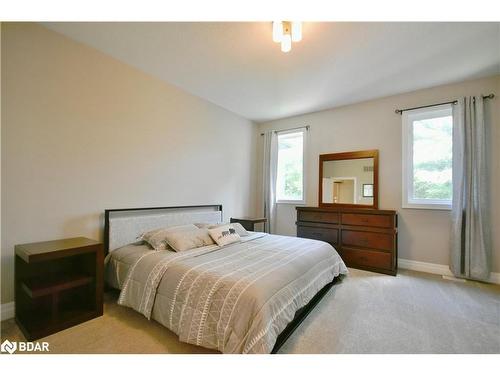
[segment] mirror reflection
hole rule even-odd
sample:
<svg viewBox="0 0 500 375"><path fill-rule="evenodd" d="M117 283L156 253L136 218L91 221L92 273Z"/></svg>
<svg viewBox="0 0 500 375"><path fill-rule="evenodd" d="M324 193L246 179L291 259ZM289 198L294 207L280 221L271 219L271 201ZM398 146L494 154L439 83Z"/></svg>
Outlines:
<svg viewBox="0 0 500 375"><path fill-rule="evenodd" d="M323 161L322 172L323 177L322 184L322 203L358 204L369 205L373 204L374 162L374 158L363 158L359 159L337 160Z"/></svg>

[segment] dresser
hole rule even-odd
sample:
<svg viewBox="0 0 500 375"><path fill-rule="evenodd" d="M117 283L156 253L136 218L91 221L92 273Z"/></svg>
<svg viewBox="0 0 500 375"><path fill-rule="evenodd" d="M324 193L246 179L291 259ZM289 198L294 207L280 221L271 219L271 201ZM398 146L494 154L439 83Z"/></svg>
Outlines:
<svg viewBox="0 0 500 375"><path fill-rule="evenodd" d="M360 208L329 208L307 207L297 207L297 236L325 241L334 246L348 267L357 268L396 276L397 270L397 211Z"/></svg>

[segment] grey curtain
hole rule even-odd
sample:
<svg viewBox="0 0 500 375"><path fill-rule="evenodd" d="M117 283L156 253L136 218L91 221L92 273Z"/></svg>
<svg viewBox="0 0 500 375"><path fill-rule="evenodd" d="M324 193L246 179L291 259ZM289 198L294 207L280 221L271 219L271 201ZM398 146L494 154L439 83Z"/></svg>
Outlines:
<svg viewBox="0 0 500 375"><path fill-rule="evenodd" d="M263 213L265 218L267 218L267 222L265 225L265 231L268 233L274 233L275 229L276 213L276 182L277 160L277 137L275 131L269 131L264 133L263 138L263 163L262 168L263 174L262 178L263 184L262 188L263 198Z"/></svg>
<svg viewBox="0 0 500 375"><path fill-rule="evenodd" d="M484 115L484 104L482 96L459 98L458 103L454 108L453 147L453 193L450 268L456 277L482 280L486 280L490 277L491 263L491 257L490 224L488 206L487 136Z"/></svg>

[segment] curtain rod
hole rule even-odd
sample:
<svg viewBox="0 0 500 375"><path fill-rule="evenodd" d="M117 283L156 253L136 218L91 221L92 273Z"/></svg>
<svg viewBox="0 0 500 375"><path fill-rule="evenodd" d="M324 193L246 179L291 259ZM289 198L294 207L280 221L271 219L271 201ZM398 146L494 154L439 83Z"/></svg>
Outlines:
<svg viewBox="0 0 500 375"><path fill-rule="evenodd" d="M294 130L306 128L304 129L309 130L310 126L308 125L306 126L304 126L292 128L279 130L275 130L274 133L276 134L282 132ZM262 136L266 133L260 133L261 137Z"/></svg>
<svg viewBox="0 0 500 375"><path fill-rule="evenodd" d="M456 100L452 101L451 101L434 104L416 107L410 108L400 109L396 109L395 112L397 114L401 114L405 111L407 111L417 109L425 108L442 105L449 104L456 104L459 102ZM495 96L495 94L491 93L491 94L482 96L483 99L493 99Z"/></svg>

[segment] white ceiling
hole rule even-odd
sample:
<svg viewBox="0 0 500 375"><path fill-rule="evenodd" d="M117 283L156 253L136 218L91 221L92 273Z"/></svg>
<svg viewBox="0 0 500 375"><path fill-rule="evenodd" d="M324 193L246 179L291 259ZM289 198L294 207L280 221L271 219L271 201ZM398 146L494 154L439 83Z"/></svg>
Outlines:
<svg viewBox="0 0 500 375"><path fill-rule="evenodd" d="M292 51L287 54L281 52L279 45L272 42L272 23L254 23L43 23L46 27L80 41L154 76L249 119L260 122L314 111L433 86L500 73L500 23L303 23L303 41L292 44Z"/></svg>

